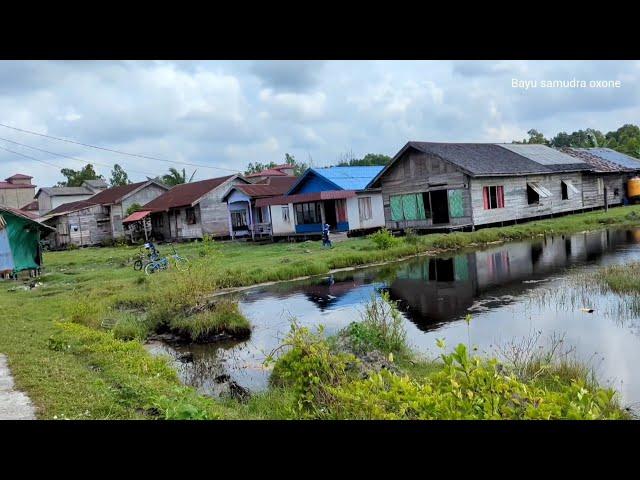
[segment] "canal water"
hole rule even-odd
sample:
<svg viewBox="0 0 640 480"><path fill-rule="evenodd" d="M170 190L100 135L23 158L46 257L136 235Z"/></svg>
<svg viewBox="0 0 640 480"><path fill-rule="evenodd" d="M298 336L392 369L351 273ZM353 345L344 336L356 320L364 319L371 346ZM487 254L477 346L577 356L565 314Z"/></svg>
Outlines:
<svg viewBox="0 0 640 480"><path fill-rule="evenodd" d="M540 345L547 344L552 336L565 339L563 344L574 349L572 355L594 366L600 382L620 390L625 406L640 402L640 348L640 308L631 308L618 296L595 291L579 280L601 265L621 264L640 259L640 230L607 230L564 236L547 236L434 258L420 257L379 267L355 270L299 282L288 282L238 293L241 309L254 326L248 341L172 347L162 344L150 345L154 351L172 355L182 380L206 394L217 395L219 386L215 379L227 375L244 387L256 392L267 387L270 371L263 366L264 359L286 336L293 318L306 327L323 325L328 335L360 319L365 303L385 289L398 303L403 315L409 341L415 350L432 357L437 355L436 339L443 338L450 349L460 342L477 347L480 353L492 355L510 344L537 337ZM193 354L193 362L185 363L176 360L187 351ZM464 319L469 313L472 317L470 325Z"/></svg>

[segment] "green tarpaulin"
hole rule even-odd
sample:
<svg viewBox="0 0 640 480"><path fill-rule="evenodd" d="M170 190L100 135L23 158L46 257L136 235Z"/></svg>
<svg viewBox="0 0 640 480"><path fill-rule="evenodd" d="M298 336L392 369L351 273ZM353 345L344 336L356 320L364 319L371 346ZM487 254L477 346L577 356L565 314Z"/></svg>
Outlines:
<svg viewBox="0 0 640 480"><path fill-rule="evenodd" d="M458 218L464 216L463 199L462 190L448 190L449 214L451 218Z"/></svg>
<svg viewBox="0 0 640 480"><path fill-rule="evenodd" d="M37 222L22 218L5 211L4 210L1 214L6 224L6 229L14 265L14 270L19 271L40 268L39 233L39 226Z"/></svg>
<svg viewBox="0 0 640 480"><path fill-rule="evenodd" d="M402 195L402 201L404 216L405 220L414 220L418 219L418 210L415 193L410 195Z"/></svg>
<svg viewBox="0 0 640 480"><path fill-rule="evenodd" d="M416 198L418 210L417 211L419 220L425 220L426 218L424 203L422 194L416 194Z"/></svg>

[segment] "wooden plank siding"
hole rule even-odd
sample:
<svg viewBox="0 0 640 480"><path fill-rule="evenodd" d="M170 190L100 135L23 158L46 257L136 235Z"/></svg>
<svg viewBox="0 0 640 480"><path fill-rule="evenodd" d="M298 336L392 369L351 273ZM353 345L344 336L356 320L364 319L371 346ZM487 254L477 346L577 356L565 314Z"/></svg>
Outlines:
<svg viewBox="0 0 640 480"><path fill-rule="evenodd" d="M579 210L583 209L582 190L582 173L577 173L561 173L546 175L512 176L494 177L481 177L471 179L471 199L473 206L473 225L479 225L523 219ZM483 190L484 186L503 186L504 192L504 208L485 209L483 201ZM550 191L552 195L547 198L540 198L537 204L528 204L527 191L527 183L536 183ZM569 199L562 201L561 184L563 180L570 181L580 193L574 193L570 192Z"/></svg>
<svg viewBox="0 0 640 480"><path fill-rule="evenodd" d="M55 228L56 232L52 234L49 241L52 248L64 248L70 244L74 244L78 246L88 246L98 244L111 237L110 222L109 215L106 208L96 204L95 206L55 217L45 221L46 224ZM70 228L76 224L79 228L75 232Z"/></svg>
<svg viewBox="0 0 640 480"><path fill-rule="evenodd" d="M471 197L469 191L469 176L450 164L434 156L413 151L408 151L393 164L381 179L385 222L386 227L390 229L398 229L413 228L420 229L470 225L472 221ZM450 223L434 225L431 218L424 220L391 221L390 199L391 195L398 195L414 193L421 193L445 189L463 189L463 217L450 218Z"/></svg>

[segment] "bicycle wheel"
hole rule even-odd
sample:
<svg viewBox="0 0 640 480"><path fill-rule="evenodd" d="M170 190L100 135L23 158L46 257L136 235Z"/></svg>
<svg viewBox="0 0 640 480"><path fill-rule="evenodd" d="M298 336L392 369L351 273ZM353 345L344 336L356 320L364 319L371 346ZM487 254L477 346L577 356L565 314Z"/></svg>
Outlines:
<svg viewBox="0 0 640 480"><path fill-rule="evenodd" d="M176 268L180 271L184 271L188 269L190 265L188 259L181 257L174 257Z"/></svg>
<svg viewBox="0 0 640 480"><path fill-rule="evenodd" d="M156 272L157 268L158 268L156 264L152 262L152 263L147 264L144 268L144 270L145 274L150 275Z"/></svg>
<svg viewBox="0 0 640 480"><path fill-rule="evenodd" d="M143 264L142 260L139 259L135 261L133 265L134 270L139 271L143 269Z"/></svg>

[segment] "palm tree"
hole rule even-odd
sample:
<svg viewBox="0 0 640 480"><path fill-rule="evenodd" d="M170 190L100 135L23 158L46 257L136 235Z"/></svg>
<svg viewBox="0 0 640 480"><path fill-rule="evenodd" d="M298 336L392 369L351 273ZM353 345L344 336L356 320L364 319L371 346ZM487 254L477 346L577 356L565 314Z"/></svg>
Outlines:
<svg viewBox="0 0 640 480"><path fill-rule="evenodd" d="M184 168L182 169L182 173L173 167L169 167L169 174L162 175L162 180L165 184L169 186L173 186L177 185L191 182L197 170L194 171L187 182L186 177L186 172Z"/></svg>

